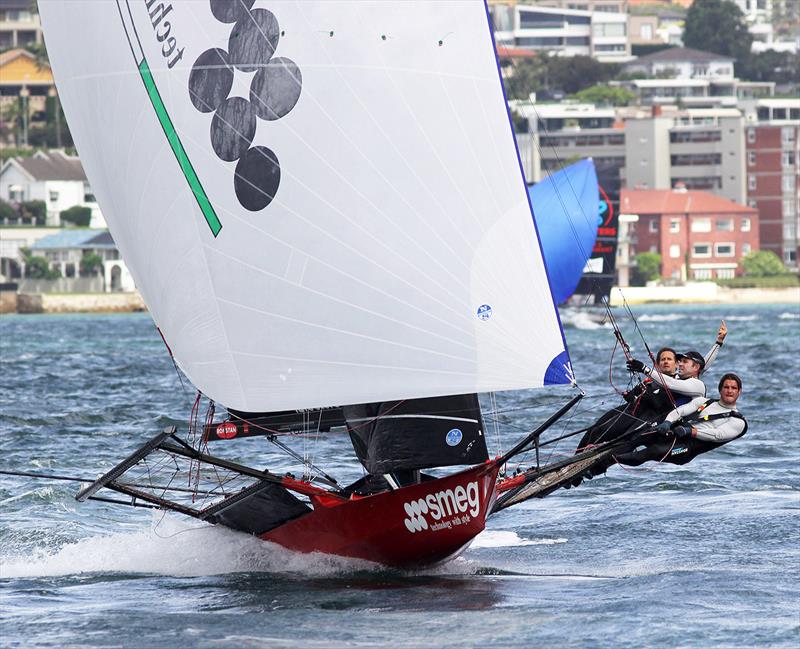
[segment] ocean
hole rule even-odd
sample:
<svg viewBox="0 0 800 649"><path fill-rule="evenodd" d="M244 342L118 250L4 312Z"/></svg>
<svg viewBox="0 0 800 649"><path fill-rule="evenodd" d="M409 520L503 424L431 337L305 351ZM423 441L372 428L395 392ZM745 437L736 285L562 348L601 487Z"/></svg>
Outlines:
<svg viewBox="0 0 800 649"><path fill-rule="evenodd" d="M168 514L73 500L79 484L0 475L0 647L260 648L265 647L797 647L800 643L800 382L795 355L800 339L800 305L636 306L637 325L616 310L622 329L636 356L644 359L643 338L653 350L664 345L707 352L724 317L731 331L718 359L704 378L712 395L723 372L737 370L745 382L739 404L749 423L748 435L683 467L652 463L636 469L613 466L605 476L498 513L463 556L443 566L414 572L389 571L364 562L294 553L242 534ZM190 384L180 381L148 314L102 315L3 316L0 320L0 470L40 472L94 479L168 424L184 429L195 394ZM552 434L578 429L620 401L616 391L628 385L623 359L610 329L581 319L565 331L577 379L587 396ZM486 411L491 452L507 448L574 394L570 387L497 395L496 413ZM342 435L294 444L335 474L359 475ZM570 455L575 443L571 438L545 453L544 460ZM256 451L270 467L283 461L263 444Z"/></svg>

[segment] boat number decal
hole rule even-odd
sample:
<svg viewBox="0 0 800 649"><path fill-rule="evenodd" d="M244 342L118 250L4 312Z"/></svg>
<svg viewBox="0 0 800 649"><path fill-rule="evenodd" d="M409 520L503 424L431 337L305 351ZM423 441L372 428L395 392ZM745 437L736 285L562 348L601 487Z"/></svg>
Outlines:
<svg viewBox="0 0 800 649"><path fill-rule="evenodd" d="M487 304L482 304L484 305L479 306L477 310L477 317L482 320L485 321L491 318L492 314L492 310L491 306Z"/></svg>
<svg viewBox="0 0 800 649"><path fill-rule="evenodd" d="M449 431L446 436L446 443L450 446L456 446L462 441L463 435L461 429L454 428Z"/></svg>
<svg viewBox="0 0 800 649"><path fill-rule="evenodd" d="M225 422L219 424L216 429L216 434L218 438L223 439L229 439L234 438L237 434L237 428L235 424L231 422Z"/></svg>
<svg viewBox="0 0 800 649"><path fill-rule="evenodd" d="M470 523L480 512L479 490L477 481L472 481L466 487L459 485L452 489L448 489L429 494L424 498L404 502L404 509L407 516L403 522L411 534L428 529L435 531L447 529Z"/></svg>

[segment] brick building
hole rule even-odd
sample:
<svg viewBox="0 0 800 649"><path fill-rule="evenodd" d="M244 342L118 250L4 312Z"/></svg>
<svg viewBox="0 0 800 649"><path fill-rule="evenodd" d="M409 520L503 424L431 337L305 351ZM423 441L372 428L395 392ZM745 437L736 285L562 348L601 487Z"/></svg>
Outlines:
<svg viewBox="0 0 800 649"><path fill-rule="evenodd" d="M746 129L746 167L748 187L748 204L758 210L760 218L759 228L761 249L773 252L782 259L788 268L797 270L800 221L800 128L797 114L794 120L773 120L755 125L749 125ZM800 114L800 102L797 102L796 112Z"/></svg>
<svg viewBox="0 0 800 649"><path fill-rule="evenodd" d="M759 249L758 210L703 191L689 191L680 188L671 190L647 190L625 189L621 190L620 213L638 216L631 246L631 253L654 252L661 255L662 262L661 277L682 280L730 279L741 272L739 265L741 258L750 252Z"/></svg>

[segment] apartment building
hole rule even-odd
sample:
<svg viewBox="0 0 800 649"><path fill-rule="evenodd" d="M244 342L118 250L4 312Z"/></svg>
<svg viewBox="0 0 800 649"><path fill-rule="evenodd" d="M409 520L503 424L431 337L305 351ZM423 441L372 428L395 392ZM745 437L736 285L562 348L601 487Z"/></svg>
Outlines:
<svg viewBox="0 0 800 649"><path fill-rule="evenodd" d="M39 15L32 9L36 5L30 0L0 0L0 50L22 47L28 47L42 44L43 40Z"/></svg>
<svg viewBox="0 0 800 649"><path fill-rule="evenodd" d="M547 6L543 3L535 4L525 4L513 2L493 2L489 6L495 32L495 39L498 45L550 52L562 56L591 56L605 62L623 62L631 59L628 31L628 13L607 11L598 7L624 6L624 2L606 3L596 2L598 9L594 11L566 8L572 5L590 5L589 0L566 2L553 1L556 6Z"/></svg>
<svg viewBox="0 0 800 649"><path fill-rule="evenodd" d="M692 190L704 190L739 204L746 204L744 118L739 110L730 108L710 109L664 109L654 106L649 117L639 117L625 120L626 156L625 176L627 188L664 189L682 187Z"/></svg>
<svg viewBox="0 0 800 649"><path fill-rule="evenodd" d="M741 272L740 260L750 252L759 248L758 210L700 191L690 191L680 187L676 189L659 190L622 189L620 210L631 218L636 215L631 253L652 252L661 254L661 277L679 280L730 279Z"/></svg>
<svg viewBox="0 0 800 649"><path fill-rule="evenodd" d="M800 226L800 100L773 99L763 100L757 108L758 122L746 125L746 164L748 195L748 204L758 210L760 217L760 235L761 249L772 251L782 259L788 268L797 270Z"/></svg>

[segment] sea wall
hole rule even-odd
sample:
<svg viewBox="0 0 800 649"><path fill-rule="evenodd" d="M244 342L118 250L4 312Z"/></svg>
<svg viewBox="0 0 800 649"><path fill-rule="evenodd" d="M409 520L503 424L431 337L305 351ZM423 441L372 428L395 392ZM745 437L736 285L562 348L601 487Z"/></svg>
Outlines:
<svg viewBox="0 0 800 649"><path fill-rule="evenodd" d="M800 287L776 288L735 288L721 287L712 282L691 282L681 286L613 287L609 301L614 306L623 305L623 297L630 304L661 303L701 303L716 304L736 303L747 304L770 303L783 303L800 305Z"/></svg>
<svg viewBox="0 0 800 649"><path fill-rule="evenodd" d="M137 292L130 293L112 293L54 294L42 293L38 294L20 293L17 297L17 312L22 313L58 313L81 312L126 312L145 311L146 307L141 295Z"/></svg>

